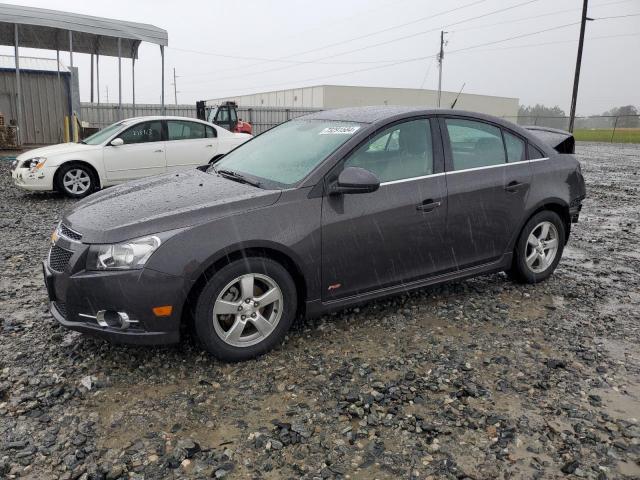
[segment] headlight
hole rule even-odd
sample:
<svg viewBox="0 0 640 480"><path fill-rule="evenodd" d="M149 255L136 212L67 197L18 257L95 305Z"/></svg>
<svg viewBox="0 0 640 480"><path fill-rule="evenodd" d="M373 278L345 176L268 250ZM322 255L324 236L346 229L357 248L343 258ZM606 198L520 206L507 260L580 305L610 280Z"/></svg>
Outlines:
<svg viewBox="0 0 640 480"><path fill-rule="evenodd" d="M38 170L43 168L46 161L46 157L35 157L25 162L23 165L29 168L32 173Z"/></svg>
<svg viewBox="0 0 640 480"><path fill-rule="evenodd" d="M100 245L92 245L89 250L87 258L87 270L110 270L133 269L142 268L153 253L162 243L158 236L153 235L116 244Z"/></svg>

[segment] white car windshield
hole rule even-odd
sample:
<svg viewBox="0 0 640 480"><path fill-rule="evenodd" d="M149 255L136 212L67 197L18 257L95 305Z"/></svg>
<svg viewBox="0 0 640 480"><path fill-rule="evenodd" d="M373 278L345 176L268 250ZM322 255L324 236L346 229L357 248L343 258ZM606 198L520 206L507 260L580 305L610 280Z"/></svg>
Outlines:
<svg viewBox="0 0 640 480"><path fill-rule="evenodd" d="M260 185L271 184L275 187L289 187L299 182L332 153L349 139L360 129L361 125L351 122L308 120L293 120L280 125L258 136L229 153L213 166L210 172L232 172L257 181Z"/></svg>
<svg viewBox="0 0 640 480"><path fill-rule="evenodd" d="M109 126L101 130L86 138L82 141L80 143L91 145L98 145L103 143L121 128L125 125L126 122L120 121Z"/></svg>

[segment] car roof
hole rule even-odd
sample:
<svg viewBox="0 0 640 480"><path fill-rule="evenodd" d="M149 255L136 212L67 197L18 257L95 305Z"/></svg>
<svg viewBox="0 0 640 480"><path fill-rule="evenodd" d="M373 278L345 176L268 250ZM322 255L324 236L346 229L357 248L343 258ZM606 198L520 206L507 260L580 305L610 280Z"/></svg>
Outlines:
<svg viewBox="0 0 640 480"><path fill-rule="evenodd" d="M124 119L121 121L128 123L147 120L181 120L192 121L211 125L210 123L196 118L180 116L163 116L156 115L152 116L144 116L132 117Z"/></svg>

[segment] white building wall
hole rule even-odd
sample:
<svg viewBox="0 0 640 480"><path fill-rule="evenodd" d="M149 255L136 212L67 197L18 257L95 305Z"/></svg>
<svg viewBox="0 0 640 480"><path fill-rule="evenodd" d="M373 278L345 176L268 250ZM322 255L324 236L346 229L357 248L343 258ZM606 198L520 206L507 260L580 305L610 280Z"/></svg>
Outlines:
<svg viewBox="0 0 640 480"><path fill-rule="evenodd" d="M431 108L437 108L437 91L433 90L394 88L341 86L325 85L324 109L337 108L352 106L381 105L424 106ZM497 116L517 116L519 105L519 99L515 98L479 95L475 94L461 93L454 108L485 113ZM443 91L441 103L442 108L449 108L459 93Z"/></svg>
<svg viewBox="0 0 640 480"><path fill-rule="evenodd" d="M319 108L326 109L356 106L381 105L423 106L434 109L437 105L437 92L433 90L394 88L348 86L325 85L292 89L213 99L208 101L209 104L218 104L225 101L234 101L241 107L252 107ZM518 116L519 99L514 98L461 93L455 108L460 109L480 112L497 116ZM444 91L442 95L442 108L449 108L456 97L459 93Z"/></svg>
<svg viewBox="0 0 640 480"><path fill-rule="evenodd" d="M275 91L230 97L224 97L207 100L207 104L218 104L225 101L234 101L241 107L251 107L262 106L266 107L307 108L324 108L324 86L315 86L284 90Z"/></svg>

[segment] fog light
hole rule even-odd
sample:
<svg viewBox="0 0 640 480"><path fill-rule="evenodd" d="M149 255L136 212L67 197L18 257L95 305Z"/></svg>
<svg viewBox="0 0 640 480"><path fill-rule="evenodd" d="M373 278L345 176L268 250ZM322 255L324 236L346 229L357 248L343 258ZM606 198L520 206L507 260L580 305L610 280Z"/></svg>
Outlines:
<svg viewBox="0 0 640 480"><path fill-rule="evenodd" d="M96 320L98 324L102 327L107 328L109 327L114 328L119 328L123 330L127 329L133 323L137 323L137 320L131 320L126 312L120 312L109 310L99 310L96 315Z"/></svg>

